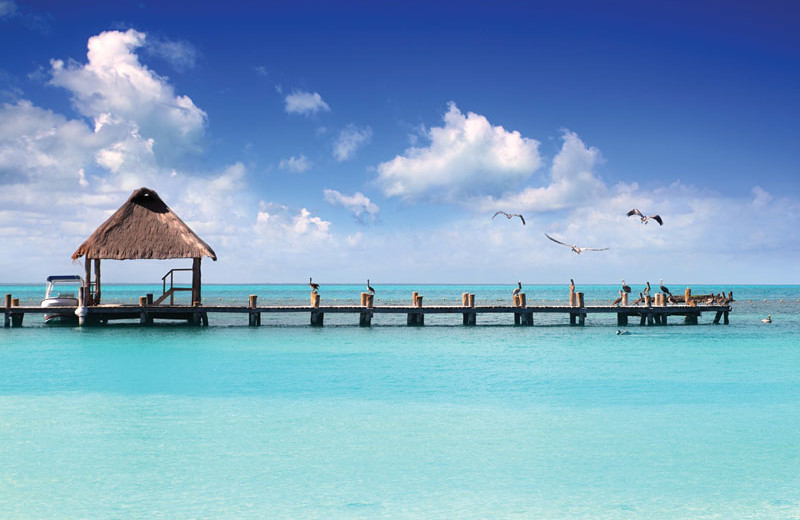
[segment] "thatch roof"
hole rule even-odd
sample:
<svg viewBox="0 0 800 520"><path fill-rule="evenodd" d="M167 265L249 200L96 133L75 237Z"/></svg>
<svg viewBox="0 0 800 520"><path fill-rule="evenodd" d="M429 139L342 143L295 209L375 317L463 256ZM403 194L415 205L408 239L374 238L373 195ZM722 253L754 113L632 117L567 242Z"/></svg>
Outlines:
<svg viewBox="0 0 800 520"><path fill-rule="evenodd" d="M72 255L73 260L85 255L89 258L122 260L129 259L154 259L199 258L206 256L216 260L215 252L187 226L161 199L156 192L147 188L141 188L134 191L130 198L89 237Z"/></svg>

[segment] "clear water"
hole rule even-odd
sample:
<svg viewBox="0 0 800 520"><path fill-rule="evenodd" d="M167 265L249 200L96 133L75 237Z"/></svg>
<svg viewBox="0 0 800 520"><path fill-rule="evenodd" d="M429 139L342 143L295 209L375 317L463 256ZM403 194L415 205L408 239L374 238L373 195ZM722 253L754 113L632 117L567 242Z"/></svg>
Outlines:
<svg viewBox="0 0 800 520"><path fill-rule="evenodd" d="M591 315L583 328L565 326L566 317L538 317L534 328L503 324L463 328L458 315L436 317L420 329L393 324L391 316L375 316L372 328L358 328L355 315L330 317L323 328L309 328L307 316L280 316L270 326L247 328L245 316L211 316L211 327L115 325L95 328L43 327L38 316L26 316L22 329L0 329L0 519L188 518L603 518L640 519L753 518L798 519L800 511L800 287L695 287L695 293L732 289L737 299L729 326L710 324L712 316L703 316L699 326L640 327L632 323L627 336L617 336L611 319ZM463 291L475 292L477 299L508 298L509 286L377 287L381 298L407 301L417 289L430 301L459 302ZM250 293L266 303L291 298L307 301L307 286L207 286L206 301L245 301ZM121 286L104 288L106 298L134 298L157 287ZM323 300L358 298L361 286L323 287ZM564 287L526 287L529 299L563 300ZM38 301L44 286L0 286L0 292ZM586 286L587 300L606 301L616 295L616 286ZM775 320L770 326L759 321L769 313Z"/></svg>

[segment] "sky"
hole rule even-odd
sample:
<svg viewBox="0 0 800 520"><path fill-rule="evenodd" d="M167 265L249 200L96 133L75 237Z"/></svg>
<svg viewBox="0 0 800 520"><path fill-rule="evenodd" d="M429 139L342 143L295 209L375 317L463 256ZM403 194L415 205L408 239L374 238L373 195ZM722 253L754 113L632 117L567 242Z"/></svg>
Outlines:
<svg viewBox="0 0 800 520"><path fill-rule="evenodd" d="M320 283L507 283L629 283L800 284L800 174L798 148L800 117L800 8L792 1L603 2L431 1L266 2L56 1L0 0L0 282L40 282L50 274L82 274L82 265L69 259L78 246L139 187L152 188L215 251L219 260L202 263L205 283L302 283L310 276ZM169 268L190 266L191 261L105 261L104 283L157 282ZM546 238L545 233L567 243L609 250L578 255ZM664 226L625 215L633 208L663 217ZM519 219L491 218L498 210L525 215L525 226Z"/></svg>

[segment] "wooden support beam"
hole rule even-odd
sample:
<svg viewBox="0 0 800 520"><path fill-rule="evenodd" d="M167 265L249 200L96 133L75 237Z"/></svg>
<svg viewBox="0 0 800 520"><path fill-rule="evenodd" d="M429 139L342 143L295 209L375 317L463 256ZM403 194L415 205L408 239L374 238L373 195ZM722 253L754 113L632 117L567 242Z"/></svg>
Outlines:
<svg viewBox="0 0 800 520"><path fill-rule="evenodd" d="M719 324L722 316L722 311L717 311L714 318L713 323L715 324Z"/></svg>
<svg viewBox="0 0 800 520"><path fill-rule="evenodd" d="M628 315L623 313L617 313L617 325L620 326L627 326L628 324Z"/></svg>
<svg viewBox="0 0 800 520"><path fill-rule="evenodd" d="M640 326L645 326L646 324L647 315L644 313L643 312L640 316Z"/></svg>
<svg viewBox="0 0 800 520"><path fill-rule="evenodd" d="M99 305L101 302L101 274L100 259L95 257L94 262L95 290L93 301L93 305Z"/></svg>
<svg viewBox="0 0 800 520"><path fill-rule="evenodd" d="M570 326L575 326L577 323L577 318L578 314L576 313L570 313Z"/></svg>
<svg viewBox="0 0 800 520"><path fill-rule="evenodd" d="M463 313L463 325L468 326L472 326L476 325L476 313L474 312L467 312Z"/></svg>
<svg viewBox="0 0 800 520"><path fill-rule="evenodd" d="M91 279L91 265L92 261L87 255L84 259L84 284L85 290L83 304L84 306L88 307L93 305L93 299Z"/></svg>
<svg viewBox="0 0 800 520"><path fill-rule="evenodd" d="M362 327L367 327L371 326L371 321L373 313L368 311L366 312L360 312L359 325Z"/></svg>
<svg viewBox="0 0 800 520"><path fill-rule="evenodd" d="M311 314L310 324L313 326L323 326L324 320L324 313L319 311L312 311Z"/></svg>
<svg viewBox="0 0 800 520"><path fill-rule="evenodd" d="M687 314L684 319L685 324L696 325L698 324L698 315L696 314Z"/></svg>
<svg viewBox="0 0 800 520"><path fill-rule="evenodd" d="M193 258L192 273L192 305L200 305L202 301L201 263L201 258Z"/></svg>
<svg viewBox="0 0 800 520"><path fill-rule="evenodd" d="M723 316L723 323L726 325L730 324L729 323L729 311L724 311Z"/></svg>

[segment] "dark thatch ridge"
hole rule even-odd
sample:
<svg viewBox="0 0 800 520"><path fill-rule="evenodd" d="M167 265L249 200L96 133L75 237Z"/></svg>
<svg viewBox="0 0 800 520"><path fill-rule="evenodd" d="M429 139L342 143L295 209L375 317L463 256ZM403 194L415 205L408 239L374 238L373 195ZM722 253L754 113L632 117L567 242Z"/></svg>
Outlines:
<svg viewBox="0 0 800 520"><path fill-rule="evenodd" d="M216 261L216 256L213 250L188 227L161 199L155 191L144 187L134 191L127 201L92 234L72 255L73 260L85 255L87 258L125 260L130 259L155 259L200 258L207 256Z"/></svg>

